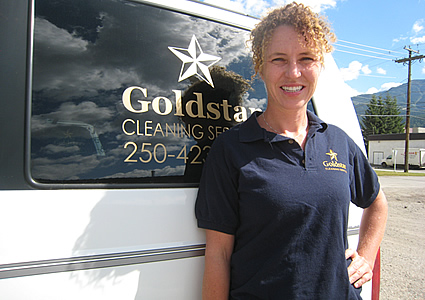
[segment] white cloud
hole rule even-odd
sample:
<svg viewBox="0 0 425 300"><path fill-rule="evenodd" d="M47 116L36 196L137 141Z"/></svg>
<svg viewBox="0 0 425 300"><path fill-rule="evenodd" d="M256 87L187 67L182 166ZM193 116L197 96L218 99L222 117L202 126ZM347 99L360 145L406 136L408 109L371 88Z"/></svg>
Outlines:
<svg viewBox="0 0 425 300"><path fill-rule="evenodd" d="M283 6L292 2L292 0L274 0L270 1L264 0L202 0L207 3L208 3L233 10L245 13L251 15L259 17L265 14L269 10L274 8ZM336 7L338 0L302 0L297 2L299 2L311 7L313 11L317 12L321 12L327 9Z"/></svg>
<svg viewBox="0 0 425 300"><path fill-rule="evenodd" d="M401 85L401 83L389 82L381 85L380 89L375 88L377 87L372 87L367 90L366 94L373 94L375 93L389 90L391 88L396 87Z"/></svg>
<svg viewBox="0 0 425 300"><path fill-rule="evenodd" d="M363 65L359 62L357 61L353 61L349 64L348 68L341 68L340 70L344 81L348 81L356 79L359 77L362 66Z"/></svg>
<svg viewBox="0 0 425 300"><path fill-rule="evenodd" d="M369 75L373 72L372 71L369 67L369 65L364 65L358 61L353 61L349 64L348 68L341 68L340 70L344 81L348 81L357 79L360 75Z"/></svg>
<svg viewBox="0 0 425 300"><path fill-rule="evenodd" d="M77 152L80 151L80 147L76 145L66 146L49 144L49 145L46 146L42 148L42 151L52 154L61 153L68 153L72 154Z"/></svg>
<svg viewBox="0 0 425 300"><path fill-rule="evenodd" d="M422 74L425 74L425 65L422 70Z"/></svg>
<svg viewBox="0 0 425 300"><path fill-rule="evenodd" d="M144 170L136 169L126 173L121 172L117 173L116 173L110 176L104 177L107 178L116 178L137 177L151 177L152 175L152 171L150 170ZM156 176L167 176L180 175L184 173L185 166L183 165L175 167L167 166L161 169L157 169L153 170Z"/></svg>
<svg viewBox="0 0 425 300"><path fill-rule="evenodd" d="M39 25L35 27L35 33L37 36L37 43L43 45L47 44L55 54L60 53L61 55L70 54L76 55L82 53L86 51L89 43L81 38L77 37L63 29L58 28L53 24L46 20L37 17L37 23Z"/></svg>
<svg viewBox="0 0 425 300"><path fill-rule="evenodd" d="M393 38L393 43L398 43L403 41L410 40L410 43L415 44L420 44L425 43L425 35L423 34L425 29L425 19L419 19L413 24L411 32L406 34L407 35L402 35L398 38Z"/></svg>
<svg viewBox="0 0 425 300"><path fill-rule="evenodd" d="M391 89L389 88L397 87L403 84L401 83L390 82L386 83L383 83L385 84L381 85L381 91L385 91Z"/></svg>
<svg viewBox="0 0 425 300"><path fill-rule="evenodd" d="M204 2L208 3L225 8L255 16L259 17L269 8L271 7L271 4L264 0L204 0Z"/></svg>
<svg viewBox="0 0 425 300"><path fill-rule="evenodd" d="M335 8L338 0L301 0L297 2L299 2L311 7L313 11L319 13L327 9L331 8ZM292 2L292 0L274 0L274 2L277 6L281 6Z"/></svg>
<svg viewBox="0 0 425 300"><path fill-rule="evenodd" d="M413 26L413 30L416 34L422 31L423 29L424 31L424 26L422 24L424 23L424 19L420 19L415 22Z"/></svg>
<svg viewBox="0 0 425 300"><path fill-rule="evenodd" d="M244 95L243 106L246 107L264 110L266 108L267 104L267 99L265 98L260 99L254 98L249 98L249 94L247 93L245 97Z"/></svg>
<svg viewBox="0 0 425 300"><path fill-rule="evenodd" d="M364 74L367 75L371 74L372 72L369 67L370 66L366 65L361 68L361 69Z"/></svg>
<svg viewBox="0 0 425 300"><path fill-rule="evenodd" d="M387 71L385 69L378 67L377 69L377 73L382 75L386 75Z"/></svg>
<svg viewBox="0 0 425 300"><path fill-rule="evenodd" d="M379 90L377 88L373 87L371 88L369 88L366 93L367 94L373 94L379 92Z"/></svg>
<svg viewBox="0 0 425 300"><path fill-rule="evenodd" d="M412 28L412 30L414 34L415 35L410 38L411 43L416 44L420 44L425 43L425 34L424 36L422 32L423 32L425 28L423 25L425 21L424 19L420 19L415 22Z"/></svg>
<svg viewBox="0 0 425 300"><path fill-rule="evenodd" d="M400 36L399 38L395 38L393 39L393 43L398 43L402 41L404 41L408 39L408 37Z"/></svg>
<svg viewBox="0 0 425 300"><path fill-rule="evenodd" d="M425 35L421 37L415 37L410 39L411 41L411 43L416 44L421 44L425 43Z"/></svg>

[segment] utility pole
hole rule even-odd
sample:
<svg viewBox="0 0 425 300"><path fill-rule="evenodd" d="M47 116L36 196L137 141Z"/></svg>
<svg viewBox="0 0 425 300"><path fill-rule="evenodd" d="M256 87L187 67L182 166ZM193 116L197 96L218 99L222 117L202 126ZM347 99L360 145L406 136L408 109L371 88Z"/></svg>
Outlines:
<svg viewBox="0 0 425 300"><path fill-rule="evenodd" d="M407 46L403 48L409 52L409 57L403 59L395 60L396 63L401 63L405 64L407 61L408 65L408 78L407 101L406 116L405 129L406 133L405 144L405 152L404 171L406 174L409 170L409 147L410 125L410 115L411 93L411 69L412 61L425 58L425 56L423 55L419 55L412 57L412 52L419 54L419 51L416 51Z"/></svg>

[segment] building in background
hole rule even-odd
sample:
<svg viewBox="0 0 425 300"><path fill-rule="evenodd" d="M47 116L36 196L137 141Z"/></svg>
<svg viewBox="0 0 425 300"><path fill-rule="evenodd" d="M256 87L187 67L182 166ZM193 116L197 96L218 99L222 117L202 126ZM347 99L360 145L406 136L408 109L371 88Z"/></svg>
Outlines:
<svg viewBox="0 0 425 300"><path fill-rule="evenodd" d="M398 134L371 135L368 136L368 158L370 163L374 165L381 165L382 161L390 155L392 154L392 150L396 148L404 148L406 135L403 132ZM413 128L411 131L409 141L409 149L418 148L425 148L425 128Z"/></svg>

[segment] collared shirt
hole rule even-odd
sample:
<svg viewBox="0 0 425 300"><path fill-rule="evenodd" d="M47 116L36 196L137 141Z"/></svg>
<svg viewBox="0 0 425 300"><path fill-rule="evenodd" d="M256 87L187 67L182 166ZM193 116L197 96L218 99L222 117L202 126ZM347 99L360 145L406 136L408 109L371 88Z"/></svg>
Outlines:
<svg viewBox="0 0 425 300"><path fill-rule="evenodd" d="M235 244L231 262L231 299L359 299L353 286L349 284L345 257L348 210L350 201L361 207L368 207L375 199L379 191L379 184L377 177L360 149L344 132L335 126L325 123L308 111L309 129L304 151L293 139L269 132L259 126L256 118L260 113L254 114L244 123L220 135L210 151L202 176L196 206L196 213L199 227L235 235Z"/></svg>

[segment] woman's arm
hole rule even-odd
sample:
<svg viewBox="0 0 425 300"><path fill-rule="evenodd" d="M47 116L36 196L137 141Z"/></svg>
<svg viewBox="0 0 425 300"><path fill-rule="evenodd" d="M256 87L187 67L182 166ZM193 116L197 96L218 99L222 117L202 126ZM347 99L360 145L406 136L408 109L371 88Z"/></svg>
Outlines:
<svg viewBox="0 0 425 300"><path fill-rule="evenodd" d="M372 279L374 263L380 244L384 235L387 218L388 206L386 198L382 190L379 193L373 204L364 210L360 227L359 243L356 251L349 249L346 252L346 258L351 257L353 261L348 268L348 272L351 284L352 282L357 289L366 282Z"/></svg>
<svg viewBox="0 0 425 300"><path fill-rule="evenodd" d="M206 240L205 263L205 268L203 281L202 300L227 300L229 296L230 280L230 262L234 244L234 237L235 236L212 230L206 230Z"/></svg>

